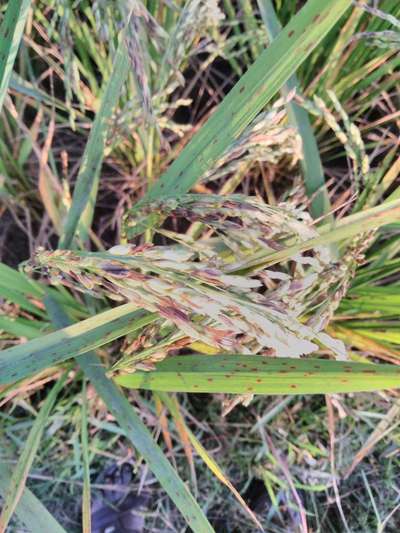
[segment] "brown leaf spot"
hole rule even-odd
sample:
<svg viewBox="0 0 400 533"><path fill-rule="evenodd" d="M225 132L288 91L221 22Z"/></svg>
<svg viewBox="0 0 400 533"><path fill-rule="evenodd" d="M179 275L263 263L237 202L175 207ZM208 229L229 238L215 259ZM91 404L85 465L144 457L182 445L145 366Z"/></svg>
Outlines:
<svg viewBox="0 0 400 533"><path fill-rule="evenodd" d="M257 383L261 383L262 381L262 379L257 379L256 381Z"/></svg>
<svg viewBox="0 0 400 533"><path fill-rule="evenodd" d="M320 19L320 14L318 14L314 16L313 21L314 22L318 21L319 17Z"/></svg>
<svg viewBox="0 0 400 533"><path fill-rule="evenodd" d="M209 382L213 382L213 379L212 378L208 378L207 381Z"/></svg>
<svg viewBox="0 0 400 533"><path fill-rule="evenodd" d="M291 38L294 34L295 33L294 30L292 30L288 33L288 37Z"/></svg>
<svg viewBox="0 0 400 533"><path fill-rule="evenodd" d="M289 386L291 387L289 388L293 389L297 389L297 385L293 384Z"/></svg>
<svg viewBox="0 0 400 533"><path fill-rule="evenodd" d="M243 93L244 89L245 91L245 86L242 86L239 91L241 93Z"/></svg>

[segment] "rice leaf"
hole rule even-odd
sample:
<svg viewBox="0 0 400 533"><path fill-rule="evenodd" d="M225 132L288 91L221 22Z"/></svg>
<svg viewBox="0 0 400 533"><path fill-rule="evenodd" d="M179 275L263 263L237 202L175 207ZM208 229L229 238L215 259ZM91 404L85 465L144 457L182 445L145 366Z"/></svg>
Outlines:
<svg viewBox="0 0 400 533"><path fill-rule="evenodd" d="M64 529L40 501L29 489L25 487L21 496L15 508L15 514L25 525L31 533L67 533ZM0 494L4 497L12 479L12 469L6 464L0 462Z"/></svg>
<svg viewBox="0 0 400 533"><path fill-rule="evenodd" d="M242 394L246 393L263 394L317 394L371 391L388 388L400 388L400 367L393 365L380 365L357 363L344 363L336 361L311 359L274 358L246 355L224 355L208 356L206 366L204 362L204 356L189 355L169 358L159 363L156 370L152 372L137 371L132 374L120 375L114 379L120 385L131 388L172 392L197 392Z"/></svg>
<svg viewBox="0 0 400 533"><path fill-rule="evenodd" d="M48 367L80 355L91 349L97 348L131 332L142 328L157 319L157 314L138 312L135 304L127 304L104 312L75 324L20 345L4 350L0 354L0 384L6 384L19 380Z"/></svg>
<svg viewBox="0 0 400 533"><path fill-rule="evenodd" d="M5 316L0 316L0 330L2 330L13 336L25 338L29 340L37 338L42 336L43 332L41 330L43 327L43 323L39 322L36 323L20 317L13 318Z"/></svg>
<svg viewBox="0 0 400 533"><path fill-rule="evenodd" d="M143 423L130 404L115 384L107 378L100 359L92 352L87 352L79 358L79 364L86 376L91 382L107 407L134 446L143 457L162 486L180 511L190 527L196 533L205 533L214 531L194 498L177 473L166 458L163 452L153 439L152 435ZM46 305L54 323L59 326L68 324L69 320L60 306L52 298L46 298Z"/></svg>
<svg viewBox="0 0 400 533"><path fill-rule="evenodd" d="M59 247L69 248L79 227L81 237L85 238L92 221L95 201L98 187L99 177L111 121L112 113L120 95L122 87L128 75L129 69L129 60L123 36L121 34L114 61L113 68L103 94L99 110L95 118L83 156L74 192L72 204L66 219L63 233L60 239Z"/></svg>
<svg viewBox="0 0 400 533"><path fill-rule="evenodd" d="M0 113L6 95L12 71L16 56L22 37L27 17L32 0L9 0L7 8L0 29Z"/></svg>
<svg viewBox="0 0 400 533"><path fill-rule="evenodd" d="M330 211L330 202L328 192L325 185L324 174L317 144L309 118L307 111L291 100L287 105L289 120L297 130L301 137L302 141L302 152L303 158L300 162L302 168L305 186L308 197L311 199L310 210L313 217L318 218ZM276 14L271 0L258 0L258 4L262 18L266 28L268 36L271 42L277 37L282 28ZM282 93L286 96L295 89L297 93L300 86L297 76L293 74L282 88Z"/></svg>
<svg viewBox="0 0 400 533"><path fill-rule="evenodd" d="M318 0L309 0L306 4L248 70L224 99L215 112L167 170L136 206L140 207L143 203L166 197L177 197L191 188L218 160L227 149L244 130L287 80L306 59L313 50L351 4L351 0L327 0L322 3ZM147 228L137 226L137 233L141 233Z"/></svg>
<svg viewBox="0 0 400 533"><path fill-rule="evenodd" d="M32 280L25 275L19 272L0 262L0 287L4 288L21 293L25 295L31 295L40 298L44 295L44 291L40 284Z"/></svg>
<svg viewBox="0 0 400 533"><path fill-rule="evenodd" d="M15 468L8 488L4 496L4 500L0 517L0 533L4 533L11 518L22 495L25 487L27 477L35 457L43 431L48 421L48 417L55 402L58 394L64 385L67 377L65 373L56 383L47 397L30 431L21 455Z"/></svg>
<svg viewBox="0 0 400 533"><path fill-rule="evenodd" d="M90 476L89 446L88 439L88 419L87 412L88 408L87 403L87 393L86 382L84 381L82 389L82 400L81 423L81 440L82 452L83 474L82 514L82 529L83 533L91 533L92 530L91 525L91 499Z"/></svg>

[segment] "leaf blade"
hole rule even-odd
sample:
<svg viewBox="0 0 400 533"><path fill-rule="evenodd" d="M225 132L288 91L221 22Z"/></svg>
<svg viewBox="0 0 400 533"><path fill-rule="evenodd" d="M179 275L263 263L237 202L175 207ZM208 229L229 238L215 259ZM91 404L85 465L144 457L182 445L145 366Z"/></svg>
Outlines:
<svg viewBox="0 0 400 533"><path fill-rule="evenodd" d="M264 394L317 394L349 392L371 391L387 388L400 388L400 368L394 365L379 365L322 360L283 358L271 358L247 355L224 355L208 356L206 368L204 356L189 355L170 358L159 363L156 370L152 372L138 371L132 374L115 377L115 382L124 387L171 392L211 392L241 394L245 393Z"/></svg>
<svg viewBox="0 0 400 533"><path fill-rule="evenodd" d="M6 12L0 28L0 113L6 95L13 67L24 29L31 2L31 0L9 0Z"/></svg>
<svg viewBox="0 0 400 533"><path fill-rule="evenodd" d="M104 91L99 110L96 116L86 145L76 183L71 207L68 212L63 231L59 244L59 248L70 248L78 227L85 237L92 221L99 180L99 175L104 156L104 151L112 113L120 94L123 85L128 75L129 60L124 40L121 35L114 60L113 69Z"/></svg>
<svg viewBox="0 0 400 533"><path fill-rule="evenodd" d="M314 218L318 218L330 211L331 207L328 192L326 188L323 169L315 136L314 135L307 111L294 102L289 102L287 105L289 120L297 130L302 140L302 146L303 158L299 161L302 168L305 187L308 197L311 198L310 209L311 213ZM271 0L257 0L260 11L268 36L271 41L277 37L282 29L281 25L276 14ZM287 96L293 89L297 89L297 94L300 86L297 76L293 74L282 88L282 93Z"/></svg>
<svg viewBox="0 0 400 533"><path fill-rule="evenodd" d="M157 315L138 311L134 304L126 304L107 311L73 325L43 336L26 343L4 350L0 354L0 384L6 384L21 379L55 364L68 360L92 349L103 345L130 332L141 328L157 319Z"/></svg>

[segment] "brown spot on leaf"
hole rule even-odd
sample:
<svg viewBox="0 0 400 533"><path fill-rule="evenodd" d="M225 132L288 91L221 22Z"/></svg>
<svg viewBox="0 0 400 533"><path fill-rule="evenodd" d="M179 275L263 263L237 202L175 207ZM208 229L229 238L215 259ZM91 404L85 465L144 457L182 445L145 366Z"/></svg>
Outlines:
<svg viewBox="0 0 400 533"><path fill-rule="evenodd" d="M294 30L292 30L288 33L288 37L291 38L294 34L295 33Z"/></svg>
<svg viewBox="0 0 400 533"><path fill-rule="evenodd" d="M242 86L239 91L241 93L243 93L244 89L245 91L245 86Z"/></svg>
<svg viewBox="0 0 400 533"><path fill-rule="evenodd" d="M318 21L319 17L320 19L320 14L318 14L314 16L313 21L314 22Z"/></svg>

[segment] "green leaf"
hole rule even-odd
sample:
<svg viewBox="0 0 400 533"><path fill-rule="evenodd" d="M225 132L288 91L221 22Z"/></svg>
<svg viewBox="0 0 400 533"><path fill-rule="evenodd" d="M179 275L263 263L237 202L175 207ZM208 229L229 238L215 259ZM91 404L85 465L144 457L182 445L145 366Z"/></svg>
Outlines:
<svg viewBox="0 0 400 533"><path fill-rule="evenodd" d="M83 533L91 533L92 530L91 525L91 501L90 468L89 454L88 431L88 418L87 414L88 408L86 383L84 380L82 391L81 429L82 463L83 461L83 483L82 506L82 529Z"/></svg>
<svg viewBox="0 0 400 533"><path fill-rule="evenodd" d="M29 529L30 533L67 533L58 522L49 512L47 509L26 486L15 508L15 514L25 525ZM12 469L6 464L0 462L0 494L4 497L10 484L12 476Z"/></svg>
<svg viewBox="0 0 400 533"><path fill-rule="evenodd" d="M0 329L16 337L24 337L30 340L40 337L44 334L41 329L45 323L30 321L26 319L20 317L12 318L5 316L0 316Z"/></svg>
<svg viewBox="0 0 400 533"><path fill-rule="evenodd" d="M168 196L176 197L189 190L206 171L213 167L224 152L232 144L301 64L306 60L308 56L351 4L351 0L309 0L306 4L248 70L224 99L206 123L183 150L178 157L137 205L139 207L144 203ZM136 232L143 232L148 224L138 224Z"/></svg>
<svg viewBox="0 0 400 533"><path fill-rule="evenodd" d="M104 312L75 324L20 345L5 350L0 353L0 384L5 384L19 380L53 365L80 355L91 349L99 347L127 334L143 327L155 321L158 317L154 314L137 311L137 306L130 303Z"/></svg>
<svg viewBox="0 0 400 533"><path fill-rule="evenodd" d="M348 392L371 391L388 388L400 388L400 368L394 365L380 365L310 359L275 358L247 355L222 355L208 356L190 355L169 358L159 363L155 371L151 372L137 371L133 374L121 375L115 378L116 383L126 387L171 392L196 392L241 394L245 393L266 394L318 394Z"/></svg>
<svg viewBox="0 0 400 533"><path fill-rule="evenodd" d="M5 532L8 524L24 491L27 477L35 457L40 441L42 434L47 423L50 412L56 400L58 394L64 385L67 377L65 373L56 383L47 397L36 418L30 431L20 457L13 473L7 490L4 496L4 500L0 517L0 533Z"/></svg>
<svg viewBox="0 0 400 533"><path fill-rule="evenodd" d="M23 33L27 16L30 8L31 0L9 0L6 12L0 27L0 113L6 95L14 63Z"/></svg>
<svg viewBox="0 0 400 533"><path fill-rule="evenodd" d="M123 36L121 35L115 57L112 72L106 86L99 110L95 118L83 156L82 162L76 182L72 204L66 219L63 234L60 239L59 248L70 248L74 237L79 227L81 235L85 238L92 222L94 206L96 198L101 167L111 123L112 112L117 103L123 85L128 75L129 69L129 60Z"/></svg>
<svg viewBox="0 0 400 533"><path fill-rule="evenodd" d="M30 279L25 275L17 271L2 263L0 263L0 286L11 290L16 291L25 295L29 295L34 296L38 298L42 298L44 294L44 289L40 285L40 284Z"/></svg>
<svg viewBox="0 0 400 533"><path fill-rule="evenodd" d="M314 218L318 218L330 211L331 207L327 190L325 186L324 174L317 144L309 118L307 111L294 102L289 102L287 106L288 110L289 120L297 130L302 140L302 146L303 158L300 162L302 168L305 186L308 197L311 198L311 213ZM262 18L266 28L268 36L271 42L277 37L282 28L276 14L271 0L258 0L258 4ZM292 75L283 87L281 92L287 96L294 88L299 95L299 89L300 85L296 75Z"/></svg>
<svg viewBox="0 0 400 533"><path fill-rule="evenodd" d="M192 495L169 462L158 445L154 441L151 434L122 393L112 381L106 377L101 361L94 352L82 354L78 361L80 366L109 410L134 446L144 458L162 486L180 511L191 528L196 533L205 533L214 531ZM59 326L67 324L69 320L59 305L50 298L46 298L46 305L54 323Z"/></svg>

